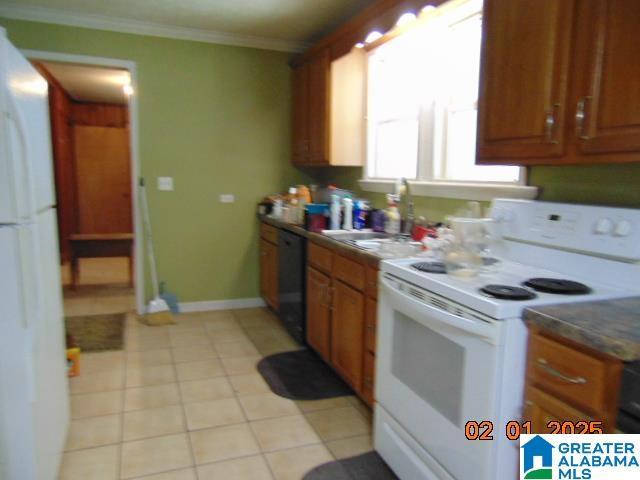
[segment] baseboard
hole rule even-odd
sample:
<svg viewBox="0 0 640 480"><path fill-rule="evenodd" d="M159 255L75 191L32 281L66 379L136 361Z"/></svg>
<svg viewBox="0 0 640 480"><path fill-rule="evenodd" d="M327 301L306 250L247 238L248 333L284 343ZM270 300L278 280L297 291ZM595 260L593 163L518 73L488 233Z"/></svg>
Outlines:
<svg viewBox="0 0 640 480"><path fill-rule="evenodd" d="M255 298L245 298L224 300L189 302L183 302L179 303L180 312L188 313L191 312L197 312L221 310L238 309L262 307L266 305L262 298L257 297Z"/></svg>

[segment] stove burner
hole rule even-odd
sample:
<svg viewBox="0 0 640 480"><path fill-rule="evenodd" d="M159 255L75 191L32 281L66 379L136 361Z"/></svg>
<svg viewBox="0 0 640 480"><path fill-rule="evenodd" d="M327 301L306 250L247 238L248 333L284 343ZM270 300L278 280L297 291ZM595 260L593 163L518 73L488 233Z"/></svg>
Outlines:
<svg viewBox="0 0 640 480"><path fill-rule="evenodd" d="M536 291L555 294L574 295L579 295L591 293L591 289L587 286L581 283L567 280L550 278L532 278L523 283L524 285L534 289Z"/></svg>
<svg viewBox="0 0 640 480"><path fill-rule="evenodd" d="M426 273L441 274L446 274L446 268L444 262L434 261L429 262L425 262L417 263L410 265L415 269Z"/></svg>
<svg viewBox="0 0 640 480"><path fill-rule="evenodd" d="M479 290L487 295L498 299L509 300L528 300L536 298L536 294L524 288L505 285L491 284L493 285L487 285Z"/></svg>

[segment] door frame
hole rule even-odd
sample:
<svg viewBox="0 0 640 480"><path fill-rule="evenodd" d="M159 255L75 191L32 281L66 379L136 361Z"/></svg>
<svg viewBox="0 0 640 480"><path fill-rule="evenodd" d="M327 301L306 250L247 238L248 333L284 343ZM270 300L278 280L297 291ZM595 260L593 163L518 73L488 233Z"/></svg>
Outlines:
<svg viewBox="0 0 640 480"><path fill-rule="evenodd" d="M128 60L36 50L22 49L21 52L30 60L39 60L86 65L101 67L119 68L128 70L131 78L131 84L134 90L134 94L129 96L128 104L129 114L129 132L131 172L132 200L132 210L134 229L134 256L135 274L134 287L136 302L136 310L138 314L143 314L145 309L144 266L143 257L144 253L142 220L139 208L138 189L138 180L140 173L139 136L139 118L137 70L136 62Z"/></svg>

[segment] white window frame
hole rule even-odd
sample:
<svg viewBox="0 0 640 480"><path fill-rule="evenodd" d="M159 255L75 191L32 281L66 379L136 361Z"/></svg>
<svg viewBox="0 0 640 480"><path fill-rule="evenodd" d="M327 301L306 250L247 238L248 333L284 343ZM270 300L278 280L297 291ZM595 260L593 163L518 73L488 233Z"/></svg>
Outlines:
<svg viewBox="0 0 640 480"><path fill-rule="evenodd" d="M437 133L437 128L446 128L447 124L448 106L438 105L435 101L430 105L421 107L419 115L419 126L418 155L416 180L409 180L413 194L434 197L453 198L469 200L489 200L500 197L534 199L538 193L538 188L526 185L527 169L521 166L518 182L489 182L457 180L453 181L442 180L436 177L436 171L446 172L446 144L434 149L434 143L446 137ZM367 111L366 119L367 133L364 178L358 182L363 190L372 192L389 193L394 191L397 179L373 177L371 175L375 158L372 154L375 141L370 132L373 123L368 114L371 109L371 100L367 97L366 107ZM482 4L481 0L454 0L449 3L453 8L463 6L460 17L455 22L460 22L477 15ZM369 64L367 60L366 77L369 84ZM444 154L435 159L436 149ZM435 124L437 116L442 116L442 121ZM374 55L375 49L368 53L368 56Z"/></svg>

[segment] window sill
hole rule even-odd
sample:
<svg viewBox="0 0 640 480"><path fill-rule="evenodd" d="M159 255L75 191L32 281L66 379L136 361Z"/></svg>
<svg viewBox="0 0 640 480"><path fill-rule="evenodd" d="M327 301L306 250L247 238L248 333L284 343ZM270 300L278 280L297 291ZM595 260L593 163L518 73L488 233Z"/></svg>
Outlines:
<svg viewBox="0 0 640 480"><path fill-rule="evenodd" d="M538 187L519 185L510 185L452 182L410 181L411 194L418 196L436 197L467 200L488 201L498 198L535 199L539 191ZM361 189L368 192L387 193L393 193L396 184L396 180L363 179L358 181Z"/></svg>

